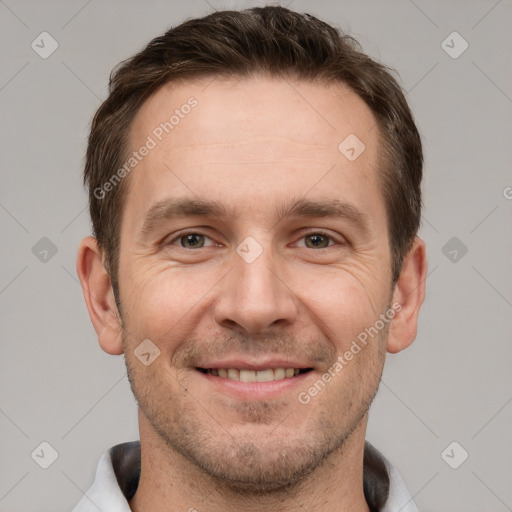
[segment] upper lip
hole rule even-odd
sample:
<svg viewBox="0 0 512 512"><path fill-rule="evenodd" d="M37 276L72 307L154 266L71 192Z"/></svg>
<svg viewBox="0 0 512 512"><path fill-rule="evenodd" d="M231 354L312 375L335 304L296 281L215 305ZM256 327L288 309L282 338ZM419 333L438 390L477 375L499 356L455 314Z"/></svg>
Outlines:
<svg viewBox="0 0 512 512"><path fill-rule="evenodd" d="M301 369L312 368L312 365L302 362L286 359L277 359L275 358L255 361L255 360L242 359L229 359L213 361L204 361L196 366L203 369L231 369L229 368L258 371L268 369L285 368L294 368Z"/></svg>

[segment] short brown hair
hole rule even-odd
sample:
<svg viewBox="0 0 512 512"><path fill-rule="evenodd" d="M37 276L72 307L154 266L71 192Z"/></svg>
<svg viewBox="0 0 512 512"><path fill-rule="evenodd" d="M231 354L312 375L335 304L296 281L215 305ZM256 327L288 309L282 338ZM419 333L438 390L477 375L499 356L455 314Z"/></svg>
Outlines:
<svg viewBox="0 0 512 512"><path fill-rule="evenodd" d="M161 86L171 81L220 76L245 77L258 74L326 83L343 83L362 98L376 117L381 137L379 178L386 206L392 266L393 284L399 276L402 262L418 231L421 217L421 185L423 161L421 140L402 90L388 68L363 53L356 39L309 15L297 13L281 7L269 6L240 11L219 11L201 18L189 20L154 39L140 52L112 71L109 83L109 95L94 116L87 148L84 181L89 190L89 202L94 234L105 257L106 266L116 293L121 221L127 178L107 192L101 188L123 164L129 151L128 136L131 124L142 103Z"/></svg>

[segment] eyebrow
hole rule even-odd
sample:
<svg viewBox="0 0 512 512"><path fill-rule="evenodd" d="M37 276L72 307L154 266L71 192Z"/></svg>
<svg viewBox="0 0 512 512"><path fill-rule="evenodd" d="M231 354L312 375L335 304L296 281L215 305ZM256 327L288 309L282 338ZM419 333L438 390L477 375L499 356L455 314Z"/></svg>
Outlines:
<svg viewBox="0 0 512 512"><path fill-rule="evenodd" d="M224 221L238 216L236 210L217 201L188 198L168 198L157 203L149 209L144 218L141 233L148 235L162 225L172 220L189 216L214 217ZM277 221L275 225L285 218L335 218L349 221L366 234L369 230L370 223L368 216L352 204L335 199L329 200L307 200L303 199L292 199L287 203L276 206L275 213Z"/></svg>

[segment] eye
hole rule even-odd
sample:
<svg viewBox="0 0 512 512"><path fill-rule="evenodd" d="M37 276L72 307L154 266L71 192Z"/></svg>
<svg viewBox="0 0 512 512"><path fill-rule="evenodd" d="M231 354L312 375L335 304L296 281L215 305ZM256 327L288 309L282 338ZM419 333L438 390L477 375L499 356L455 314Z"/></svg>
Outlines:
<svg viewBox="0 0 512 512"><path fill-rule="evenodd" d="M310 248L321 249L329 247L334 244L333 237L323 232L313 232L303 236L301 239L305 241L305 247Z"/></svg>
<svg viewBox="0 0 512 512"><path fill-rule="evenodd" d="M187 249L196 249L214 245L213 242L210 238L205 235L195 232L190 232L188 233L183 233L179 235L170 241L169 241L167 245L175 245L179 244L180 247ZM206 245L206 241L210 240L211 244Z"/></svg>

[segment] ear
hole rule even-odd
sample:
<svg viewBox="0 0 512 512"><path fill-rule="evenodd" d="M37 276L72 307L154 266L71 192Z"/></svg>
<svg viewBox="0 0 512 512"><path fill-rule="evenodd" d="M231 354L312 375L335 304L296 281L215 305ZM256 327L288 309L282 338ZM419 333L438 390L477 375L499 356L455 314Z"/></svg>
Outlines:
<svg viewBox="0 0 512 512"><path fill-rule="evenodd" d="M394 289L392 302L393 306L397 303L396 312L390 327L387 344L387 351L391 353L397 353L411 345L416 336L419 312L425 297L425 284L427 272L427 264L425 242L417 236L403 262L401 272Z"/></svg>
<svg viewBox="0 0 512 512"><path fill-rule="evenodd" d="M89 236L81 241L78 251L76 267L83 291L85 300L91 320L97 333L99 344L104 351L113 355L119 355L123 353L121 319L115 301L110 278L103 264L102 254L95 237Z"/></svg>

